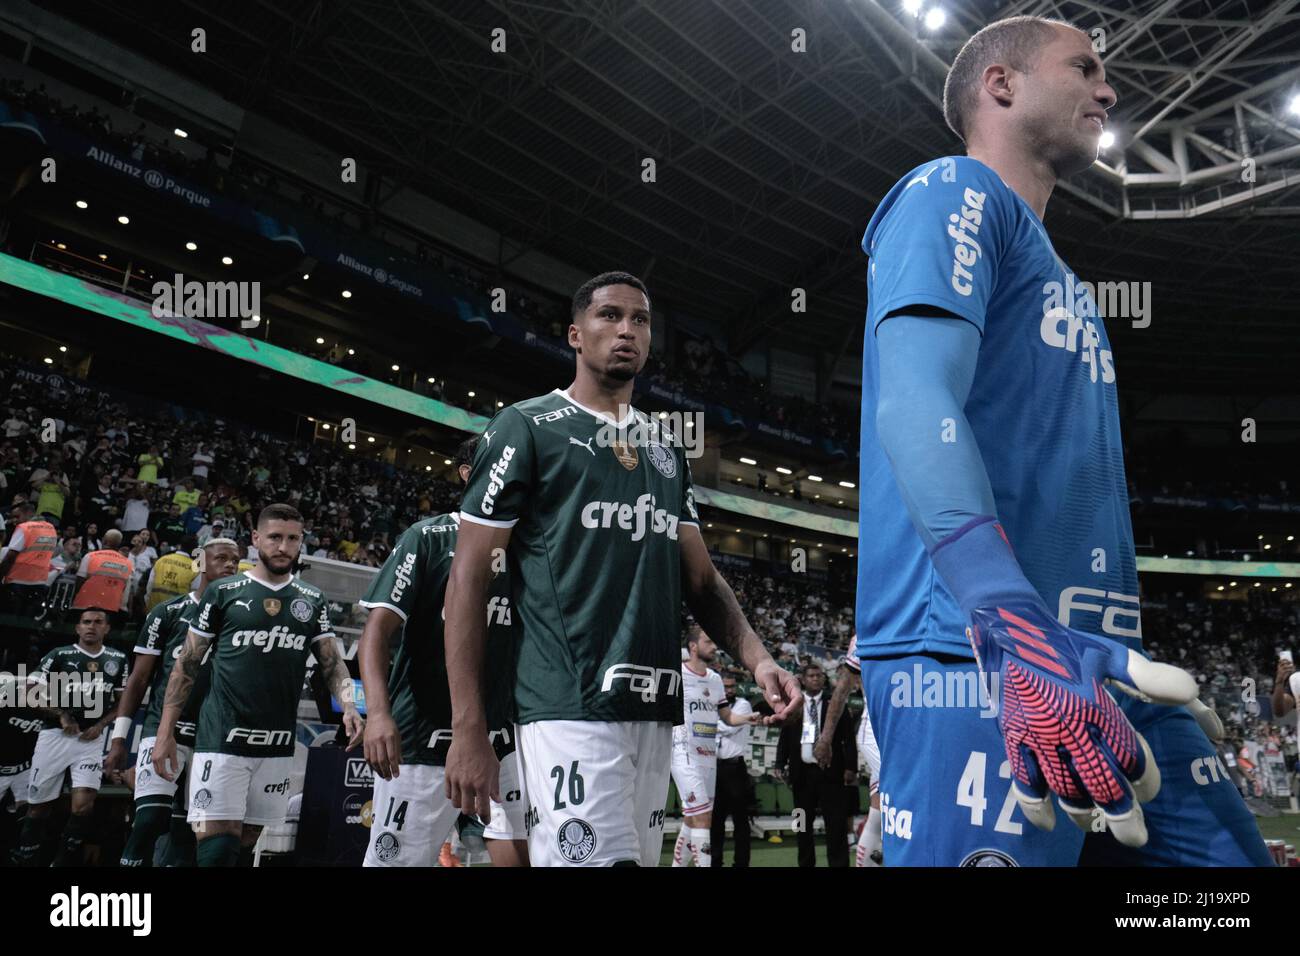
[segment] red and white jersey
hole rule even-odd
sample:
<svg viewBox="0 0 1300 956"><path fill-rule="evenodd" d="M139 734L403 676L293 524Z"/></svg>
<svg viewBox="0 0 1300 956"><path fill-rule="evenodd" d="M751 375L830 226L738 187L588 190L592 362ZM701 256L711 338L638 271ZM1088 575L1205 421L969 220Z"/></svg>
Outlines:
<svg viewBox="0 0 1300 956"><path fill-rule="evenodd" d="M704 676L692 671L687 663L682 663L682 680L685 723L674 728L674 748L694 759L717 759L717 741L718 707L725 704L725 693L721 676L715 671L707 668Z"/></svg>

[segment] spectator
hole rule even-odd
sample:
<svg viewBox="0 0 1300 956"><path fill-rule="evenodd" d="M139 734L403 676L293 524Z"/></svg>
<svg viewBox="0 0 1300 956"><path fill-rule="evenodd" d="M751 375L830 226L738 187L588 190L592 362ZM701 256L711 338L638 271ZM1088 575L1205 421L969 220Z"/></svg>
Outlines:
<svg viewBox="0 0 1300 956"><path fill-rule="evenodd" d="M214 464L214 459L210 447L204 444L200 444L192 457L192 474L197 488L206 488L207 486L210 466Z"/></svg>
<svg viewBox="0 0 1300 956"><path fill-rule="evenodd" d="M152 529L161 545L168 546L175 548L181 544L186 535L185 523L180 514L180 506L174 502L169 505L167 513L159 517Z"/></svg>
<svg viewBox="0 0 1300 956"><path fill-rule="evenodd" d="M825 828L828 865L834 867L848 867L846 785L856 778L856 751L850 718L844 712L830 732L834 736L831 766L825 770L819 766L813 751L818 738L827 731L825 721L829 699L824 693L825 675L820 665L809 663L804 666L801 677L804 691L804 705L801 719L790 721L782 728L778 743L775 776L779 779L788 778L794 797L799 867L815 867L815 841L813 825L817 809L821 809Z"/></svg>
<svg viewBox="0 0 1300 956"><path fill-rule="evenodd" d="M175 504L179 505L183 512L187 509L196 505L199 501L200 493L195 487L194 477L185 477L174 492L172 500Z"/></svg>
<svg viewBox="0 0 1300 956"><path fill-rule="evenodd" d="M88 554L92 552L103 548L103 542L99 535L99 527L97 522L91 521L86 523L86 530L81 538L82 550L83 554Z"/></svg>
<svg viewBox="0 0 1300 956"><path fill-rule="evenodd" d="M135 486L126 502L122 522L122 530L127 536L148 528L150 512L149 503L146 493L146 484L142 483Z"/></svg>
<svg viewBox="0 0 1300 956"><path fill-rule="evenodd" d="M62 467L62 454L56 451L50 453L46 466L38 468L32 472L29 481L33 494L37 495L36 513L49 519L56 524L62 519L65 503L70 491L70 482Z"/></svg>
<svg viewBox="0 0 1300 956"><path fill-rule="evenodd" d="M164 465L164 460L161 456L157 445L152 443L146 453L142 453L137 460L139 468L138 481L144 484L153 485L157 484L159 469Z"/></svg>
<svg viewBox="0 0 1300 956"><path fill-rule="evenodd" d="M62 541L60 550L53 558L50 571L47 577L47 584L53 584L54 580L61 574L68 573L76 574L79 567L82 554L81 546L81 539L77 537L65 537Z"/></svg>

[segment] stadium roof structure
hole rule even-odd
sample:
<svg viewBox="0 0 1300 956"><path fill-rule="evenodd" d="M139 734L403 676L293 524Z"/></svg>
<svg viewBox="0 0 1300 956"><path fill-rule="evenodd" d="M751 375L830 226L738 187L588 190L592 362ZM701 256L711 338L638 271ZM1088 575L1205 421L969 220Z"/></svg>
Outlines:
<svg viewBox="0 0 1300 956"><path fill-rule="evenodd" d="M854 354L862 335L866 264L858 245L872 210L902 173L933 157L961 150L936 106L946 66L964 38L998 17L1028 12L1070 20L1102 39L1108 76L1121 98L1111 116L1119 139L1095 168L1063 184L1047 215L1054 242L1081 277L1095 281L1152 281L1154 304L1149 328L1111 328L1122 376L1134 370L1146 390L1295 391L1297 298L1296 225L1300 212L1300 116L1287 112L1300 89L1300 0L1019 0L1001 5L975 0L925 0L914 16L897 0L373 0L338 5L314 0L255 0L237 7L196 2L127 4L90 0L61 11L84 27L198 82L235 104L320 141L384 175L387 185L373 200L379 214L398 188L415 188L501 231L516 250L538 249L587 271L620 266L640 274L679 310L724 322L735 354L759 342L815 344L833 354ZM947 22L930 32L921 7L944 8ZM807 290L808 313L791 314L791 289ZM191 52L191 29L207 30L207 52ZM645 159L655 160L654 182L645 181Z"/></svg>

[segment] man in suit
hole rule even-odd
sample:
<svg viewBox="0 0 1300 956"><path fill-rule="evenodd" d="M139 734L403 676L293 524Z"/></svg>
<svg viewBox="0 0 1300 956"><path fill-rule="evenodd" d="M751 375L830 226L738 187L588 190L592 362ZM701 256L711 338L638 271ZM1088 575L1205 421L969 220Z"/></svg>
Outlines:
<svg viewBox="0 0 1300 956"><path fill-rule="evenodd" d="M823 693L827 677L819 665L809 662L801 671L804 699L802 716L785 725L780 734L774 771L777 779L787 779L792 789L796 811L802 811L802 826L797 827L798 861L799 867L813 867L815 863L814 819L819 806L825 822L828 865L832 867L849 867L846 822L848 810L846 785L856 778L856 752L851 721L843 712L832 728L825 725L830 696ZM829 767L822 768L813 752L817 741L825 733L832 734L832 758Z"/></svg>

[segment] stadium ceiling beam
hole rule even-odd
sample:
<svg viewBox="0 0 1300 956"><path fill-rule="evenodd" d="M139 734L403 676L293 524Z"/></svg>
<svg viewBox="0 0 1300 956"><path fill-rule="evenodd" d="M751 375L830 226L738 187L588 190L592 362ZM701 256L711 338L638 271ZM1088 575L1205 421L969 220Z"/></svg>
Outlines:
<svg viewBox="0 0 1300 956"><path fill-rule="evenodd" d="M1129 139L1130 144L1139 140L1206 82L1226 69L1238 55L1245 51L1260 36L1273 29L1282 15L1290 11L1300 0L1277 0L1261 20L1244 29L1225 46L1220 48L1199 74L1189 71L1186 85L1153 116L1148 119ZM1172 83L1164 90L1165 94L1174 92Z"/></svg>

